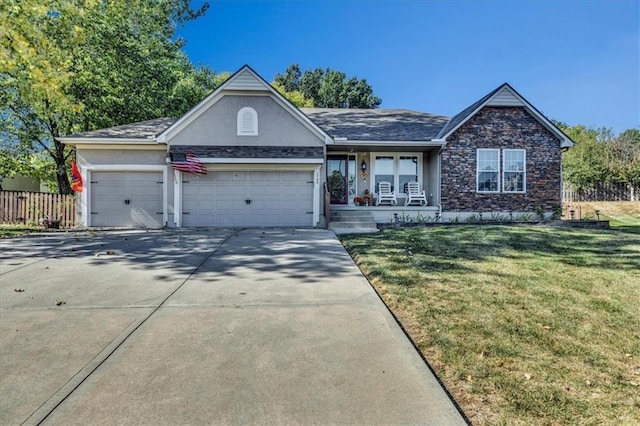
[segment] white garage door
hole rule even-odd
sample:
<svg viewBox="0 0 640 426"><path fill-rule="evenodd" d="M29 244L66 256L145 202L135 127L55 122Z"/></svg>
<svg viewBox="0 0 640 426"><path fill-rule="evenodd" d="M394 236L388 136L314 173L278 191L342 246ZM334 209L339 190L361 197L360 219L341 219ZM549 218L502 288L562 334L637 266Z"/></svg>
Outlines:
<svg viewBox="0 0 640 426"><path fill-rule="evenodd" d="M91 197L90 226L142 227L157 228L163 226L162 199L163 187L162 182L163 174L159 172L91 172Z"/></svg>
<svg viewBox="0 0 640 426"><path fill-rule="evenodd" d="M285 171L214 171L202 176L195 177L187 174L183 174L183 207L182 220L183 226L218 226L241 227L298 226L308 227L313 225L313 172Z"/></svg>

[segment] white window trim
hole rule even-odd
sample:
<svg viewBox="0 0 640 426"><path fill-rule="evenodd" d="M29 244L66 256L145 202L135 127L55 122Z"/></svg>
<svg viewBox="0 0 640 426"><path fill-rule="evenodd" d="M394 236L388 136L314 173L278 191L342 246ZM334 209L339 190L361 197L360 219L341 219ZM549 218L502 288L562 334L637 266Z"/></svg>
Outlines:
<svg viewBox="0 0 640 426"><path fill-rule="evenodd" d="M476 192L483 194L495 194L501 192L501 182L500 163L501 165L500 158L500 149L488 148L478 148L476 151ZM483 191L479 190L479 182L480 184L479 176L482 171L480 170L479 165L480 152L484 152L486 151L492 151L498 153L498 168L497 172L498 176L497 189L494 191Z"/></svg>
<svg viewBox="0 0 640 426"><path fill-rule="evenodd" d="M406 197L407 194L399 191L399 157L403 156L415 156L418 158L417 171L417 179L419 184L423 187L423 154L420 152L371 152L369 159L370 173L371 178L369 179L370 185L369 191L373 194L377 194L375 191L375 178L376 174L375 165L375 158L378 156L386 156L393 157L394 166L394 194L398 197Z"/></svg>
<svg viewBox="0 0 640 426"><path fill-rule="evenodd" d="M526 193L527 185L527 176L526 169L527 171L526 160L526 149L503 149L502 152L502 174L501 172L502 184L503 185L501 188L503 193L517 193L519 194ZM523 152L523 158L523 191L506 191L504 188L504 173L508 172L505 167L506 159L506 155L503 155L507 152Z"/></svg>
<svg viewBox="0 0 640 426"><path fill-rule="evenodd" d="M238 111L237 118L237 136L258 136L258 116L256 110L251 107L243 107ZM243 116L247 113L251 114L252 124L251 130L245 130L243 124Z"/></svg>

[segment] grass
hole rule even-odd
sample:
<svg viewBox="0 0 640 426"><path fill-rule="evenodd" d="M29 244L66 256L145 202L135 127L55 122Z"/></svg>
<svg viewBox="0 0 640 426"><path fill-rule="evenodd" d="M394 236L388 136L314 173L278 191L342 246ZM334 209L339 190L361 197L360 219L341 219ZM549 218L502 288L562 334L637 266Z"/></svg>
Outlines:
<svg viewBox="0 0 640 426"><path fill-rule="evenodd" d="M609 220L612 227L619 229L623 229L630 232L640 233L640 202L628 202L589 202L567 203L575 208L578 207L581 211L583 218L589 218L593 219L597 218L596 211L598 211L602 220Z"/></svg>
<svg viewBox="0 0 640 426"><path fill-rule="evenodd" d="M0 238L14 237L23 235L31 233L44 232L45 230L42 226L20 225L2 224L0 227Z"/></svg>
<svg viewBox="0 0 640 426"><path fill-rule="evenodd" d="M640 424L640 237L629 225L608 231L532 226L501 226L406 228L374 234L342 236L344 244L390 308L396 315L473 424L550 424Z"/></svg>

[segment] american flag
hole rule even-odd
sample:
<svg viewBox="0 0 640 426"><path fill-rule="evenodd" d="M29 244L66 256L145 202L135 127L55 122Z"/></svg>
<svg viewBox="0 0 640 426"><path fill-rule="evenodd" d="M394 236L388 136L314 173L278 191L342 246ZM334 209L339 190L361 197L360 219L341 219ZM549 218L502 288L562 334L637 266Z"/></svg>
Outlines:
<svg viewBox="0 0 640 426"><path fill-rule="evenodd" d="M190 152L187 152L184 158L177 158L183 156L174 154L173 156L173 160L171 163L174 170L178 170L194 174L201 174L206 175L207 171L206 167L197 156Z"/></svg>

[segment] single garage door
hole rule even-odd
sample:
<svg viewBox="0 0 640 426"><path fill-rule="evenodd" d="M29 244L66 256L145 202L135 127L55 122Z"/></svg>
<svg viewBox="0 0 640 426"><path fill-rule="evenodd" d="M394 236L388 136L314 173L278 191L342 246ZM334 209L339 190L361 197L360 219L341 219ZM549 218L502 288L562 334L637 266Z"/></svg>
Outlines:
<svg viewBox="0 0 640 426"><path fill-rule="evenodd" d="M313 225L313 172L309 171L213 171L205 175L194 177L187 174L183 174L183 205L182 222L183 226L218 226L241 227L297 226L306 227Z"/></svg>
<svg viewBox="0 0 640 426"><path fill-rule="evenodd" d="M163 226L163 197L162 172L117 172L91 172L91 199L90 226L141 227L157 228Z"/></svg>

